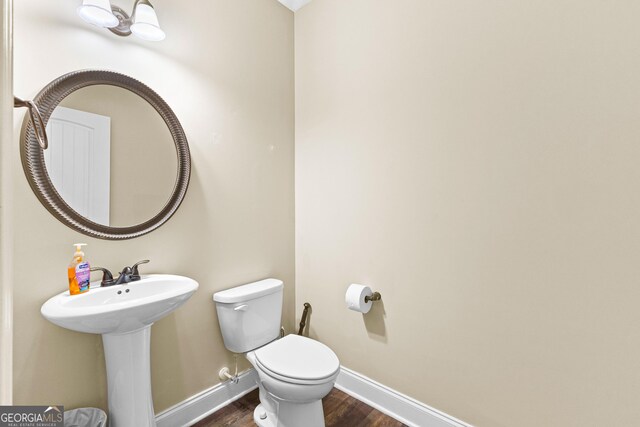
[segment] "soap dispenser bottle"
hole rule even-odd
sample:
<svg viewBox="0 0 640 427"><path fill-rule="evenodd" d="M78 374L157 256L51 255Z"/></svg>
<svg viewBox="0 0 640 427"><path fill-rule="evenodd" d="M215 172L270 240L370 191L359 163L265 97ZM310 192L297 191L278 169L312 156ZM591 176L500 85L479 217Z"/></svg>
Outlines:
<svg viewBox="0 0 640 427"><path fill-rule="evenodd" d="M90 282L90 266L88 261L86 261L84 252L82 251L82 247L87 245L83 243L74 244L76 250L68 268L69 291L70 295L76 295L88 291Z"/></svg>

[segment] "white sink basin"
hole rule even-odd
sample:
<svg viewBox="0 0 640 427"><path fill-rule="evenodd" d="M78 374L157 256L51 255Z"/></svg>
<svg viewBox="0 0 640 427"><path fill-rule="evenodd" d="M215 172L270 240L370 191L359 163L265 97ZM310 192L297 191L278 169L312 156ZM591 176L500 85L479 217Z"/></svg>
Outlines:
<svg viewBox="0 0 640 427"><path fill-rule="evenodd" d="M151 390L150 365L150 343L151 325L183 304L198 288L198 283L190 278L174 275L159 274L143 276L141 280L122 285L91 289L88 293L71 296L68 291L57 295L45 302L41 308L42 315L51 322L61 327L80 332L102 334L107 372L110 427L152 427L156 426Z"/></svg>
<svg viewBox="0 0 640 427"><path fill-rule="evenodd" d="M43 304L40 311L46 319L61 327L80 332L99 334L122 333L134 331L149 325L168 314L184 303L198 288L198 283L192 279L183 276L159 274L143 276L141 280L127 284L93 289L83 294L71 296L68 291L56 295Z"/></svg>

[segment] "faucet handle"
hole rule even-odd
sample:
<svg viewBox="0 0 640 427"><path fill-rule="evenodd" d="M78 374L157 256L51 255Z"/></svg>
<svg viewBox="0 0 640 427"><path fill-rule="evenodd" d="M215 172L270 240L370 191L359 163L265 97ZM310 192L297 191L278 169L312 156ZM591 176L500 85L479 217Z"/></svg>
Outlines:
<svg viewBox="0 0 640 427"><path fill-rule="evenodd" d="M114 284L115 282L112 274L108 269L101 267L94 267L89 270L93 272L96 271L101 271L103 272L103 276L101 282L101 286L110 286Z"/></svg>
<svg viewBox="0 0 640 427"><path fill-rule="evenodd" d="M136 263L132 266L131 271L132 269L131 274L136 280L141 278L140 277L140 276L138 268L139 265L148 263L151 261L147 259L148 260L143 260Z"/></svg>

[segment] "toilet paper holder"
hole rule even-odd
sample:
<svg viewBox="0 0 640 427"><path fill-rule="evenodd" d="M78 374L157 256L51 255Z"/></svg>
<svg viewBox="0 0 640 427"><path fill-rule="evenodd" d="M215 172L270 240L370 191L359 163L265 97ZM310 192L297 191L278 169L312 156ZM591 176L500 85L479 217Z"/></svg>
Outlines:
<svg viewBox="0 0 640 427"><path fill-rule="evenodd" d="M365 296L365 303L367 303L370 301L377 301L381 300L381 295L379 292L375 292L370 296Z"/></svg>

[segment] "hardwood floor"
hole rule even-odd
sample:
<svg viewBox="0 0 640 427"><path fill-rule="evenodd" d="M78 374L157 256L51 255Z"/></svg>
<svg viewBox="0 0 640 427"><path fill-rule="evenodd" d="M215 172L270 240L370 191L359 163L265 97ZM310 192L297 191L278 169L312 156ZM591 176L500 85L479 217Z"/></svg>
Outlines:
<svg viewBox="0 0 640 427"><path fill-rule="evenodd" d="M344 393L334 388L323 400L323 405L325 416L326 427L403 427L403 424ZM193 427L220 427L224 426L243 427L254 427L253 410L259 403L258 390L255 390L194 425Z"/></svg>

